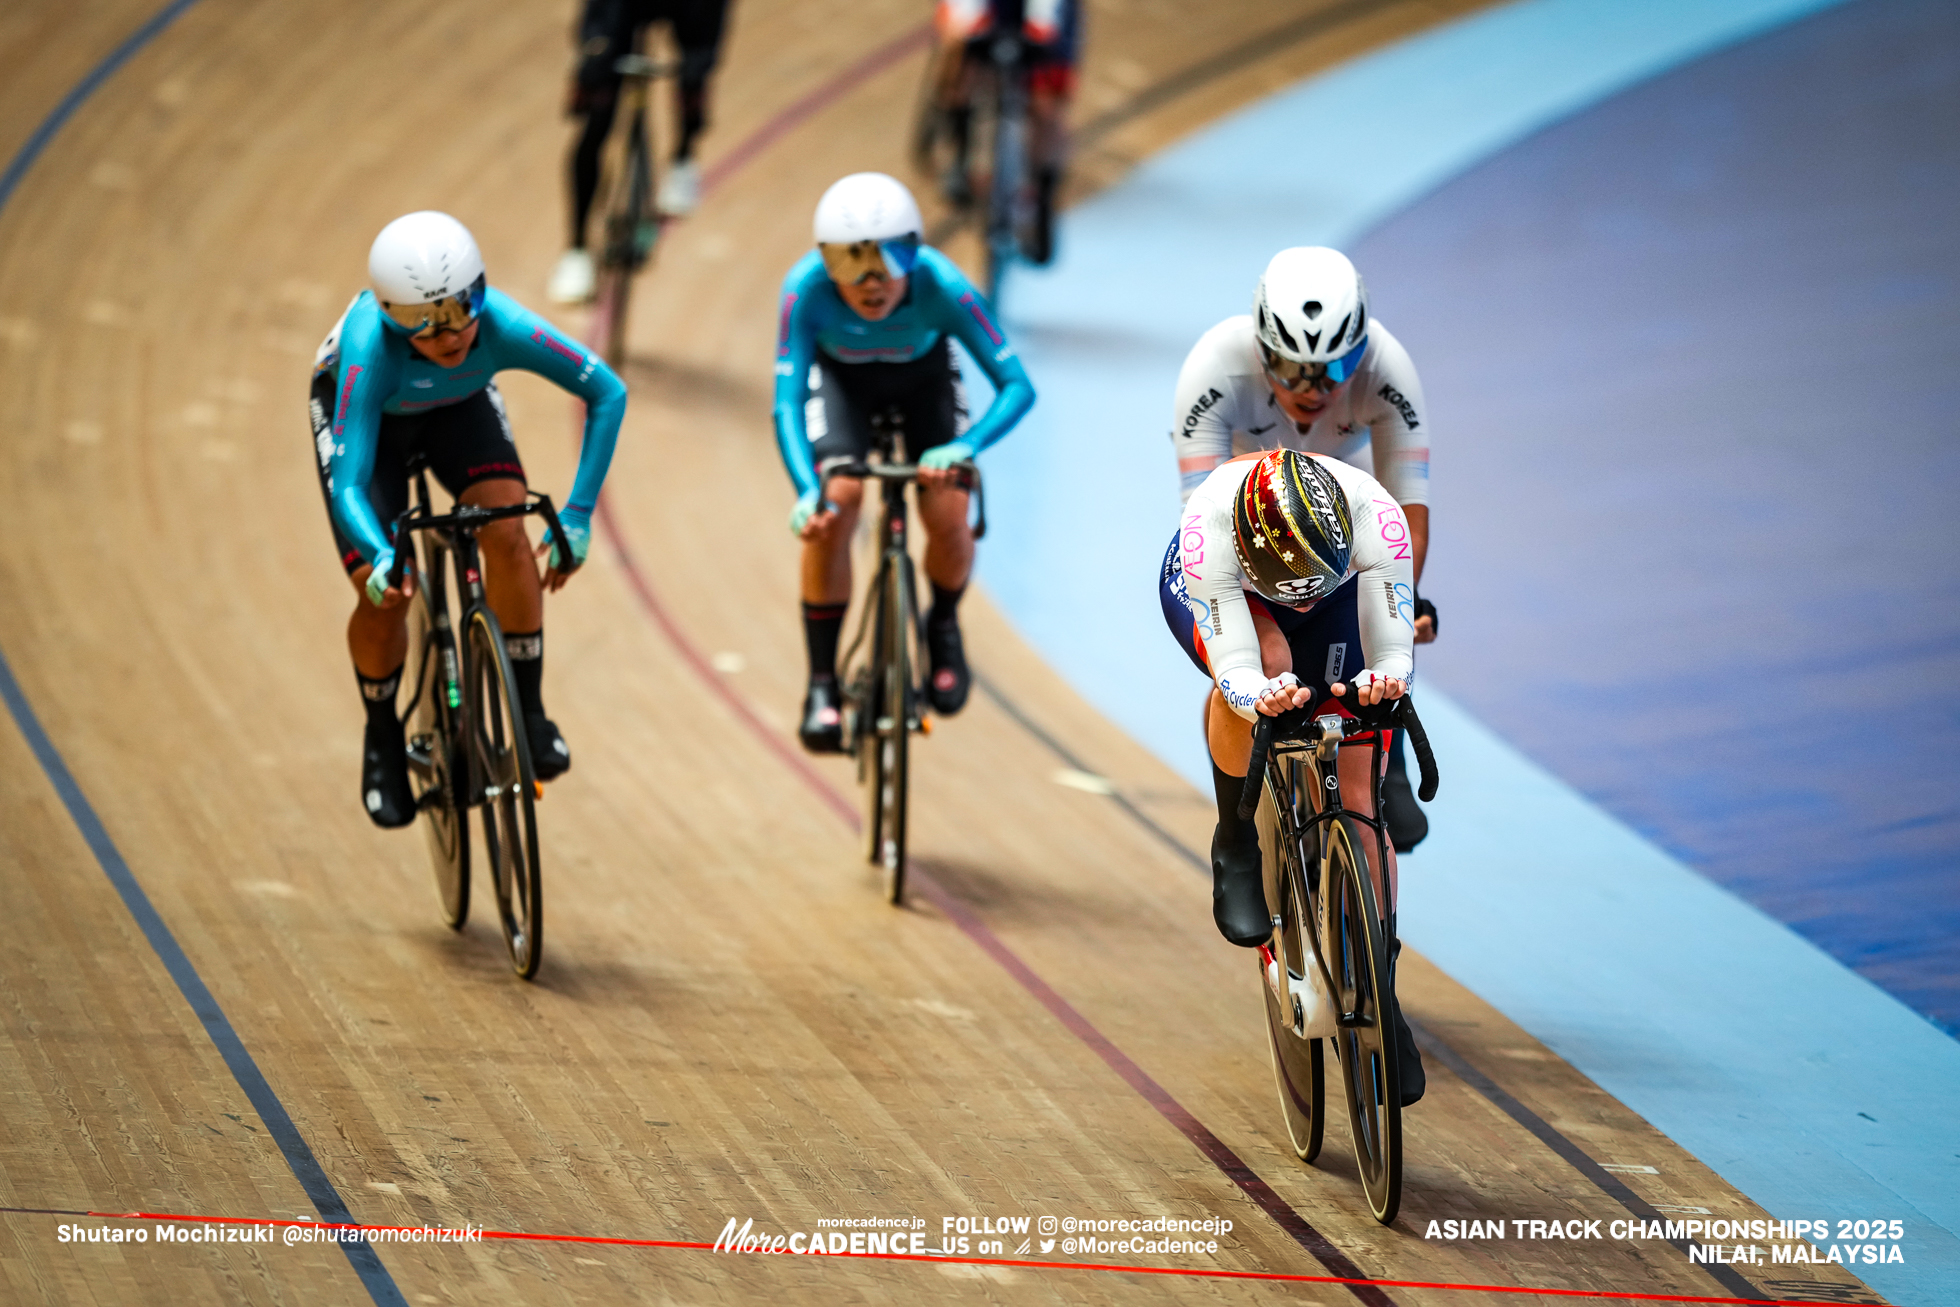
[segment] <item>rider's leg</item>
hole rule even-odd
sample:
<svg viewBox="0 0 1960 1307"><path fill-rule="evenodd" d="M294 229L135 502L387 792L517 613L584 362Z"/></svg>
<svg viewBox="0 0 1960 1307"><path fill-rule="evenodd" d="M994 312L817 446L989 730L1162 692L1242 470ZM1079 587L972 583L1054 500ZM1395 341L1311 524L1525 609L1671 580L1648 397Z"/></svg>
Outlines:
<svg viewBox="0 0 1960 1307"><path fill-rule="evenodd" d="M358 597L347 627L348 644L366 714L363 749L362 799L372 821L384 828L397 828L413 822L416 812L413 793L408 782L404 739L395 703L407 653L406 603L380 609L367 598L364 587L373 568L364 564L349 574Z"/></svg>
<svg viewBox="0 0 1960 1307"><path fill-rule="evenodd" d="M1238 818L1238 810L1250 764L1253 723L1230 709L1215 686L1206 700L1205 722L1211 760L1218 819L1212 846L1215 923L1228 942L1254 948L1271 937L1270 912L1264 896L1262 862L1255 822ZM1255 608L1251 614L1260 643L1263 671L1270 678L1292 670L1292 652L1285 636L1267 612Z"/></svg>
<svg viewBox="0 0 1960 1307"><path fill-rule="evenodd" d="M927 537L925 568L932 595L926 626L931 667L929 694L935 710L944 716L959 712L968 697L970 681L956 610L969 580L974 556L974 540L969 518L970 493L962 489L941 487L919 489L919 512Z"/></svg>
<svg viewBox="0 0 1960 1307"><path fill-rule="evenodd" d="M851 551L863 493L863 482L852 478L832 477L826 481L825 497L835 510L828 523L804 541L801 564L801 597L809 675L800 736L806 748L819 752L837 751L842 741L841 695L837 683L836 658L840 634L849 603L852 582Z"/></svg>
<svg viewBox="0 0 1960 1307"><path fill-rule="evenodd" d="M581 303L591 298L595 286L596 270L586 244L589 219L599 182L601 155L615 115L619 90L617 79L581 85L575 93L575 107L583 116L583 128L568 160L569 202L569 241L548 282L547 294L556 303Z"/></svg>
<svg viewBox="0 0 1960 1307"><path fill-rule="evenodd" d="M1383 808L1391 840L1397 852L1411 851L1428 833L1428 821L1417 802L1406 768L1406 750L1404 732L1397 731L1394 736L1383 787Z"/></svg>
<svg viewBox="0 0 1960 1307"><path fill-rule="evenodd" d="M679 6L672 12L673 36L681 57L676 89L679 127L672 164L662 178L656 208L668 216L684 216L698 207L702 177L694 156L694 146L707 121L709 78L717 62L726 0L700 0Z"/></svg>
<svg viewBox="0 0 1960 1307"><path fill-rule="evenodd" d="M543 588L537 560L521 517L489 523L476 533L486 598L502 629L537 779L551 781L570 767L571 755L561 733L542 705L543 634ZM460 504L490 508L520 505L527 499L527 484L515 478L499 477L470 484L458 497Z"/></svg>

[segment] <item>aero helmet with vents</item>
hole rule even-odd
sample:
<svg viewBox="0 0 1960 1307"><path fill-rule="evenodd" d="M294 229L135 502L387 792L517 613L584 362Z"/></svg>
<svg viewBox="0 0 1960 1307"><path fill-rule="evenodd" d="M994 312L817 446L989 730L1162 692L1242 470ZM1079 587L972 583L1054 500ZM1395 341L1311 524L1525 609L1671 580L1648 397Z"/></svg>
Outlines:
<svg viewBox="0 0 1960 1307"><path fill-rule="evenodd" d="M1270 262L1260 280L1253 315L1262 364L1272 381L1290 391L1330 391L1354 375L1366 353L1368 313L1365 288L1353 265L1342 253L1327 247L1297 247L1280 251Z"/></svg>
<svg viewBox="0 0 1960 1307"><path fill-rule="evenodd" d="M465 328L480 314L487 288L482 259L471 233L454 217L435 211L418 211L396 219L383 228L371 247L368 269L374 294L386 317L412 337Z"/></svg>

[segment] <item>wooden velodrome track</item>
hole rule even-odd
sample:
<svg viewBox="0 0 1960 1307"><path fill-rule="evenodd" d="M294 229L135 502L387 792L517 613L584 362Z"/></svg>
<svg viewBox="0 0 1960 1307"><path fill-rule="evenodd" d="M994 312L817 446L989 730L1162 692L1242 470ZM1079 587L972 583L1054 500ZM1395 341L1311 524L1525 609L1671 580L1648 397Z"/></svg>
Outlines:
<svg viewBox="0 0 1960 1307"><path fill-rule="evenodd" d="M0 651L105 837L93 849L21 730L0 729L0 1299L25 1302L248 1301L572 1302L1268 1300L1418 1304L1522 1300L1499 1293L855 1259L770 1258L584 1243L380 1244L364 1278L333 1245L61 1245L54 1211L318 1218L278 1139L301 1138L355 1220L705 1244L733 1217L782 1233L856 1217L993 1215L1229 1218L1216 1257L1099 1256L1104 1263L1641 1293L1877 1301L1835 1268L1703 1268L1662 1243L1425 1241L1431 1218L1604 1219L1662 1212L1763 1213L1420 957L1405 958L1404 1002L1430 1042L1430 1097L1411 1113L1403 1215L1391 1230L1368 1221L1338 1122L1317 1169L1293 1161L1276 1112L1253 966L1215 936L1194 854L1209 838L1208 804L1074 698L977 596L966 606L973 657L995 689L916 749L916 904L887 909L859 855L848 765L804 762L789 740L802 670L786 492L767 421L776 282L805 245L815 195L844 170L903 167L901 149L925 50L915 0L739 0L716 89L709 201L667 241L637 301L631 406L609 490L610 527L588 570L550 605L549 701L579 760L542 806L549 929L538 983L513 980L483 909L460 937L440 925L420 836L374 831L356 807L359 713L340 634L352 595L335 570L300 401L312 349L361 279L372 233L398 212L440 206L475 228L496 282L534 304L560 240L567 5L202 0L117 73L65 125L0 214L0 452L14 494L0 576ZM1468 4L1108 0L1091 6L1079 186L1096 186L1194 125L1348 54L1435 22ZM64 94L156 10L152 0L14 1L0 25L0 144L9 158ZM259 1112L99 860L111 841L293 1123ZM573 414L549 385L513 374L503 384L535 484L563 495L574 459ZM1065 764L1112 778L1123 802L1052 782Z"/></svg>

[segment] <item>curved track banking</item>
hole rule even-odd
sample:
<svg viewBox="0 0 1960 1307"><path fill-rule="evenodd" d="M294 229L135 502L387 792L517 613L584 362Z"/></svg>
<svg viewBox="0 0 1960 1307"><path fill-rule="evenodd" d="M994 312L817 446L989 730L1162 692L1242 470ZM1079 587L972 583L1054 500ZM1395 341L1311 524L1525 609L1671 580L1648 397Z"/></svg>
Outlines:
<svg viewBox="0 0 1960 1307"><path fill-rule="evenodd" d="M114 843L358 1220L706 1241L732 1216L787 1233L828 1217L1053 1214L1231 1218L1217 1268L1294 1275L1314 1270L1294 1238L1081 1034L1092 1030L1367 1276L1706 1296L1712 1282L1672 1253L1616 1245L1457 1247L1420 1238L1430 1216L1617 1217L1620 1208L1462 1081L1438 1069L1412 1124L1409 1196L1393 1230L1365 1221L1338 1126L1320 1170L1294 1165L1278 1137L1252 968L1212 934L1204 887L1178 853L1103 798L1053 784L1046 748L984 698L920 748L918 866L941 891L910 912L884 910L831 799L796 780L781 746L801 674L785 496L765 420L775 281L804 244L809 197L846 168L897 165L917 58L875 72L758 150L668 242L635 312L634 400L608 503L683 640L711 654L746 713L697 688L703 662L636 613L635 573L604 556L552 605L548 690L580 760L543 805L550 929L539 984L511 980L492 931L439 926L419 840L367 828L353 802L358 718L339 633L350 598L330 556L298 400L312 347L356 285L370 234L400 210L440 205L473 224L500 283L532 300L558 243L564 14L549 8L395 7L202 0L80 107L0 213L0 454L22 495L0 578L0 631L18 684ZM0 1045L10 1097L0 1122L0 1178L9 1207L311 1218L303 1191L21 740L0 739L0 850L16 882L0 927L10 966ZM690 1256L579 1245L393 1246L380 1257L407 1298L845 1300L921 1294L1101 1301L1098 1281L1028 1268ZM375 1297L332 1248L56 1246L50 1218L11 1212L0 1264L17 1299L358 1301ZM1674 1203L1753 1215L1724 1185L1431 967L1409 964L1409 1007L1519 1101L1615 1165L1651 1165ZM730 151L918 21L913 5L749 3L736 7L712 147ZM976 600L970 640L999 686L1188 846L1208 824L1203 803L1075 698ZM1084 112L1103 112L1273 23L1274 7L1245 1L1096 31ZM1104 144L1145 152L1234 101L1448 11L1387 5L1129 122ZM558 392L516 376L504 388L535 481L559 489L571 474ZM51 60L82 74L152 13L129 5L125 25L77 23ZM1143 1277L1129 1296L1251 1298L1258 1286ZM55 87L27 116L11 94L0 136L22 142L63 93ZM1463 1292L1396 1288L1393 1302L1475 1301ZM789 758L836 789L849 769Z"/></svg>

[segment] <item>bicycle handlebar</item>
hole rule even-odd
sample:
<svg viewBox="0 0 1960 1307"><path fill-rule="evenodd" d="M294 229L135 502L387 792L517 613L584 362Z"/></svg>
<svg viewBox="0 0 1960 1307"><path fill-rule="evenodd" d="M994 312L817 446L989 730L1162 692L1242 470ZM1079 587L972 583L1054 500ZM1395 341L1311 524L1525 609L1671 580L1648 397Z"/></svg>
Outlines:
<svg viewBox="0 0 1960 1307"><path fill-rule="evenodd" d="M872 464L858 461L826 466L822 471L823 477L840 476L886 480L914 480L919 470L919 464L891 463ZM986 516L983 484L979 468L973 460L962 460L950 466L962 474L961 488L971 491L977 499L977 521L974 528L974 538L978 540L986 536Z"/></svg>
<svg viewBox="0 0 1960 1307"><path fill-rule="evenodd" d="M1370 717L1343 719L1342 735L1364 734L1384 726L1406 729L1417 756L1420 775L1419 796L1425 803L1433 800L1439 780L1430 741L1410 698L1406 697L1362 708ZM1261 716L1255 726L1252 757L1238 808L1239 819L1250 820L1256 809L1268 756L1276 736L1284 727L1284 738L1297 738L1307 743L1316 743L1323 737L1318 723L1306 720L1313 707L1294 708L1276 716Z"/></svg>
<svg viewBox="0 0 1960 1307"><path fill-rule="evenodd" d="M569 561L572 555L550 496L534 491L534 498L522 504L489 508L460 504L453 512L443 515L428 514L416 509L407 510L397 518L393 540L395 559L388 575L390 588L399 586L408 561L407 538L411 532L459 527L474 531L493 521L538 514L543 515L552 538L562 544L561 555ZM571 567L559 569L560 575L568 575L583 564L573 560Z"/></svg>

